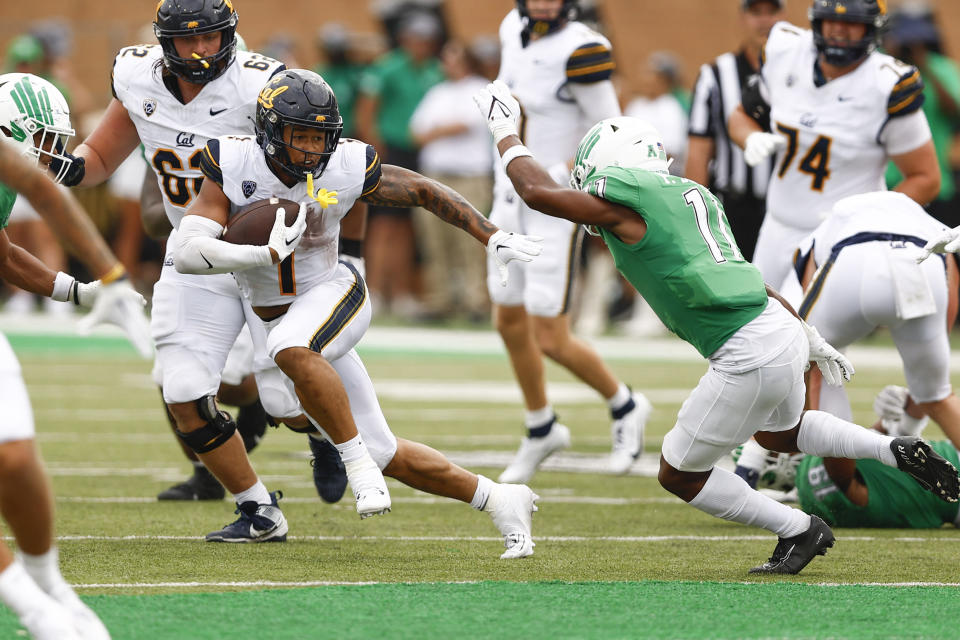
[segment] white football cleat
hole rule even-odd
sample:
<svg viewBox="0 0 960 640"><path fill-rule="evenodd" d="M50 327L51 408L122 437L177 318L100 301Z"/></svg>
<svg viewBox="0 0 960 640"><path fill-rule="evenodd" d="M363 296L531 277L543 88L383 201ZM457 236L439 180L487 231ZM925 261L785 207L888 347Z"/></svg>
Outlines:
<svg viewBox="0 0 960 640"><path fill-rule="evenodd" d="M388 513L391 509L391 499L382 472L368 454L364 459L345 464L345 468L348 479L356 500L356 509L361 519Z"/></svg>
<svg viewBox="0 0 960 640"><path fill-rule="evenodd" d="M499 558L504 559L515 559L532 555L535 544L532 538L531 525L533 511L539 511L536 502L540 497L525 485L509 484L494 484L484 510L489 512L495 525L503 536L506 550Z"/></svg>
<svg viewBox="0 0 960 640"><path fill-rule="evenodd" d="M526 483L532 478L538 467L547 457L556 452L570 447L571 441L570 431L567 427L555 421L548 435L541 438L523 437L520 447L514 459L500 475L497 481L503 483Z"/></svg>
<svg viewBox="0 0 960 640"><path fill-rule="evenodd" d="M608 468L612 474L622 475L628 472L635 460L643 453L645 425L652 411L652 405L642 393L634 392L631 395L635 406L631 411L620 418L614 420L611 427L612 441L612 451L608 461Z"/></svg>
<svg viewBox="0 0 960 640"><path fill-rule="evenodd" d="M95 612L82 601L68 584L64 583L49 595L67 610L73 625L82 640L110 640L111 636Z"/></svg>
<svg viewBox="0 0 960 640"><path fill-rule="evenodd" d="M34 640L84 640L73 625L73 619L69 611L55 601L50 600L47 605L36 609L24 615L20 621Z"/></svg>

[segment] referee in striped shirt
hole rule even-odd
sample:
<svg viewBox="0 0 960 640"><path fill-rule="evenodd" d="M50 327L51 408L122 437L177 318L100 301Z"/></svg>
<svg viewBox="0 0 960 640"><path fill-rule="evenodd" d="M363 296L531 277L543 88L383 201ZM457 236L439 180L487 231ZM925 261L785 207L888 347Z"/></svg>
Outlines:
<svg viewBox="0 0 960 640"><path fill-rule="evenodd" d="M782 18L784 0L741 0L741 22L744 38L739 51L723 53L708 64L702 65L693 93L690 117L686 177L708 187L722 199L726 213L737 243L746 260L751 260L765 211L765 196L773 165L773 158L752 168L745 163L742 151L727 135L727 122L730 115L741 102L741 90L758 71L760 51L773 25Z"/></svg>

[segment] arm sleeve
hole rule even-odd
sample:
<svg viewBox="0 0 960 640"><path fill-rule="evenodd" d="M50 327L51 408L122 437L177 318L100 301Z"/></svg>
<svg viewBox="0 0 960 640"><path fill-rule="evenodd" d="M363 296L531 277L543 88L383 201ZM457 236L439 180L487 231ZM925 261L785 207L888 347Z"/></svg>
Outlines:
<svg viewBox="0 0 960 640"><path fill-rule="evenodd" d="M710 65L704 64L701 68L695 84L691 102L691 107L688 134L692 136L715 137L717 124L712 114L712 108L716 99L715 94L718 89L713 71Z"/></svg>
<svg viewBox="0 0 960 640"><path fill-rule="evenodd" d="M895 156L912 151L927 143L932 137L928 122L922 110L917 110L907 115L888 119L879 135L878 140L889 156Z"/></svg>
<svg viewBox="0 0 960 640"><path fill-rule="evenodd" d="M210 274L227 273L260 266L268 266L272 264L272 257L268 246L236 245L218 239L224 229L219 223L199 215L188 214L183 218L177 231L177 246L174 263L178 272L196 274Z"/></svg>
<svg viewBox="0 0 960 640"><path fill-rule="evenodd" d="M222 188L223 186L223 177L220 165L220 157L219 140L215 138L208 140L208 141L202 153L200 167L201 171L206 179L210 179Z"/></svg>
<svg viewBox="0 0 960 640"><path fill-rule="evenodd" d="M583 44L572 52L566 64L566 71L567 81L572 84L583 83L593 83L605 80L609 80L615 67L611 51L608 45L598 42Z"/></svg>
<svg viewBox="0 0 960 640"><path fill-rule="evenodd" d="M587 122L595 123L607 118L621 116L621 110L613 84L609 80L588 84L581 84L571 83L567 85L574 98L583 111Z"/></svg>
<svg viewBox="0 0 960 640"><path fill-rule="evenodd" d="M371 145L367 145L366 150L366 166L363 185L360 198L374 192L380 183L382 171L380 158L375 148Z"/></svg>

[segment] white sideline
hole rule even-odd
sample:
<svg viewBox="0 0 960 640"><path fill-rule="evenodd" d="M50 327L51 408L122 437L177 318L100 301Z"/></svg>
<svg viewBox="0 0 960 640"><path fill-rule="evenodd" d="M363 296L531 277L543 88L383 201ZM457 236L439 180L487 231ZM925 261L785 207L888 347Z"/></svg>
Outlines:
<svg viewBox="0 0 960 640"><path fill-rule="evenodd" d="M667 504L684 504L679 498L673 497L626 498L620 497L585 496L544 496L539 499L537 503L589 504L606 505ZM109 496L105 497L81 496L57 496L56 501L67 503L96 504L127 504L158 503L157 497L149 496ZM449 504L456 505L461 504L454 499L426 495L422 496L393 496L391 501L395 503L418 504ZM321 504L318 497L283 497L282 504ZM353 509L354 505L348 501L344 502L348 509Z"/></svg>

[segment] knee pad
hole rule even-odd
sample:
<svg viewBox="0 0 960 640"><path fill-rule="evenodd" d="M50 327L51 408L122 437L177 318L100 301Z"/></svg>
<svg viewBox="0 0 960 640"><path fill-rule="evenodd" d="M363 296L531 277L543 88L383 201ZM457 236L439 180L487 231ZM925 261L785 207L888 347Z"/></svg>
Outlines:
<svg viewBox="0 0 960 640"><path fill-rule="evenodd" d="M213 394L198 399L196 403L200 416L206 421L204 425L196 430L186 433L177 429L176 432L183 442L198 454L209 452L217 448L229 440L237 430L237 426L228 413L217 409Z"/></svg>

